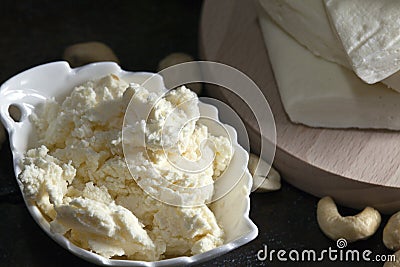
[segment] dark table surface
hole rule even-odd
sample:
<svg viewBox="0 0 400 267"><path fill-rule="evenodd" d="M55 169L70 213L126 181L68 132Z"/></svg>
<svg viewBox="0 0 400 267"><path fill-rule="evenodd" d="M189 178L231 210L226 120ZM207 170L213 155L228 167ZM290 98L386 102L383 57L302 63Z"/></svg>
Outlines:
<svg viewBox="0 0 400 267"><path fill-rule="evenodd" d="M60 60L65 47L71 44L86 41L101 41L109 45L119 57L122 67L128 70L155 71L160 59L172 52L186 52L196 57L198 50L198 30L202 0L103 1L57 1L43 0L19 1L1 0L0 5L0 83L21 71L43 63ZM279 262L276 258L271 262L257 260L257 252L267 245L269 250L274 249L297 250L314 249L318 253L330 247L336 249L336 243L323 235L319 229L316 219L316 206L318 199L283 182L282 190L276 192L260 194L252 194L250 216L259 228L259 236L253 241L225 255L205 263L200 266L328 266L382 266L383 262L347 261L330 261L326 259L322 262ZM63 249L43 233L30 216L24 205L12 171L12 161L10 153L9 144L5 142L0 152L0 266L93 266ZM372 251L371 258L379 254L387 255L392 253L382 243L382 230L388 218L384 216L380 229L372 238L347 245L347 249L356 249L361 252L367 249ZM355 210L340 208L341 212L346 215L358 213Z"/></svg>

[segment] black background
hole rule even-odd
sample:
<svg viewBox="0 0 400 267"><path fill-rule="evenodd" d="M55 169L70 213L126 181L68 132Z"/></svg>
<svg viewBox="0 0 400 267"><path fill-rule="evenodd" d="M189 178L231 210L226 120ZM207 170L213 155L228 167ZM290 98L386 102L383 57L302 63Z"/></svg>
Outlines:
<svg viewBox="0 0 400 267"><path fill-rule="evenodd" d="M65 47L71 44L88 41L100 41L109 45L119 57L123 69L134 71L155 71L160 60L171 52L185 52L197 57L198 47L198 30L202 1L198 0L96 1L19 1L1 0L0 5L0 83L21 71L43 63L60 60ZM322 263L298 262L259 262L256 256L258 250L262 249L264 244L274 250L285 249L314 249L319 252L329 247L336 248L335 242L328 239L320 231L316 221L316 204L319 200L284 183L282 190L273 193L255 194L251 196L251 217L259 228L259 235L256 240L236 250L202 265L239 266L380 266L384 263L370 262L332 262L326 261ZM24 205L12 171L12 161L8 143L5 143L0 152L0 266L93 266L63 249L44 234L31 218ZM371 250L374 254L391 254L382 243L382 229L388 219L384 215L381 227L371 239L348 245L348 249ZM359 211L340 208L343 214L353 214Z"/></svg>

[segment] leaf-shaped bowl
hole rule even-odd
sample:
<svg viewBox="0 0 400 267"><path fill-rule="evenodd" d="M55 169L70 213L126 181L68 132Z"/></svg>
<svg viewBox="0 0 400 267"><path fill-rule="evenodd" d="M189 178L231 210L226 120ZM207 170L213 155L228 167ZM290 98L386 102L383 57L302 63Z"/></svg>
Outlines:
<svg viewBox="0 0 400 267"><path fill-rule="evenodd" d="M100 78L108 74L113 73L127 81L141 84L155 74L142 72L130 72L122 70L117 64L109 62L96 63L73 69L65 62L55 62L38 66L25 71L11 78L0 87L0 110L1 120L9 134L11 150L12 150L15 175L18 176L21 171L21 160L27 150L36 146L36 137L34 129L28 117L38 105L52 97L61 102L71 91L74 87L86 81ZM23 196L29 212L42 229L54 240L63 247L79 257L95 264L110 266L178 266L202 262L217 257L249 242L258 235L258 229L249 217L250 201L249 195L251 190L252 180L247 168L248 154L238 143L235 129L225 124L227 130L233 141L234 155L231 163L225 173L227 175L234 175L243 174L236 186L226 195L213 203L211 207L219 223L225 231L225 243L221 246L204 253L189 257L179 257L152 262L112 259L108 259L79 247L75 245L62 235L51 233L48 220L42 214L36 205ZM203 103L199 103L200 114L218 120L218 111L216 107ZM22 116L19 122L15 122L10 116L8 108L12 105L16 106L21 110ZM209 128L209 132L217 131L211 124ZM162 82L161 78L155 81ZM22 190L21 183L17 180Z"/></svg>

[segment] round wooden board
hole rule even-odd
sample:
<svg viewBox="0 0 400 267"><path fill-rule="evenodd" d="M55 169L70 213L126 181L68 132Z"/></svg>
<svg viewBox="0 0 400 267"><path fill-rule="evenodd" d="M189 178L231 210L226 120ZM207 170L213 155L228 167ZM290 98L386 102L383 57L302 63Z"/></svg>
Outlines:
<svg viewBox="0 0 400 267"><path fill-rule="evenodd" d="M275 118L277 134L277 147L274 164L286 181L297 187L318 197L331 196L339 203L348 207L361 208L372 206L385 213L392 213L400 210L400 136L398 132L388 131L345 129L326 129L312 128L290 122L282 106L257 18L255 2L247 0L205 0L200 28L200 52L202 59L224 63L239 69L253 79L263 92L269 103ZM256 127L253 120L248 116L249 110L236 98L230 93L209 88L209 94L218 97L236 109L248 128L252 147L257 149L258 144Z"/></svg>

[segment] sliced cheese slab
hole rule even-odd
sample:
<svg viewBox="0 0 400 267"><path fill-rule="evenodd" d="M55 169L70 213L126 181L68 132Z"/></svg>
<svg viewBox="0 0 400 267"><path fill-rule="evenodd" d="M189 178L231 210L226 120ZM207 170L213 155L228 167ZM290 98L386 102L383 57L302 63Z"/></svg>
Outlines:
<svg viewBox="0 0 400 267"><path fill-rule="evenodd" d="M352 68L361 79L370 84L378 82L386 78L400 70L400 0L324 0L328 14L335 29L341 41L351 63Z"/></svg>
<svg viewBox="0 0 400 267"><path fill-rule="evenodd" d="M331 29L330 24L325 9L323 0L258 0L261 6L275 22L293 37L317 56L320 56L328 60L350 68L347 56L340 42Z"/></svg>
<svg viewBox="0 0 400 267"><path fill-rule="evenodd" d="M312 54L312 53L286 33L266 16L260 16L260 22L283 105L290 119L294 122L316 127L345 128L382 128L400 130L400 94L388 88L382 84L369 85L360 80L353 72L337 64L325 60Z"/></svg>
<svg viewBox="0 0 400 267"><path fill-rule="evenodd" d="M264 13L267 12L270 17L281 27L301 44L308 48L313 54L346 67L352 69L343 46L330 25L329 19L324 6L323 0L259 0L261 8L260 12ZM396 91L400 91L400 72L397 72L388 78L381 81L388 86Z"/></svg>

